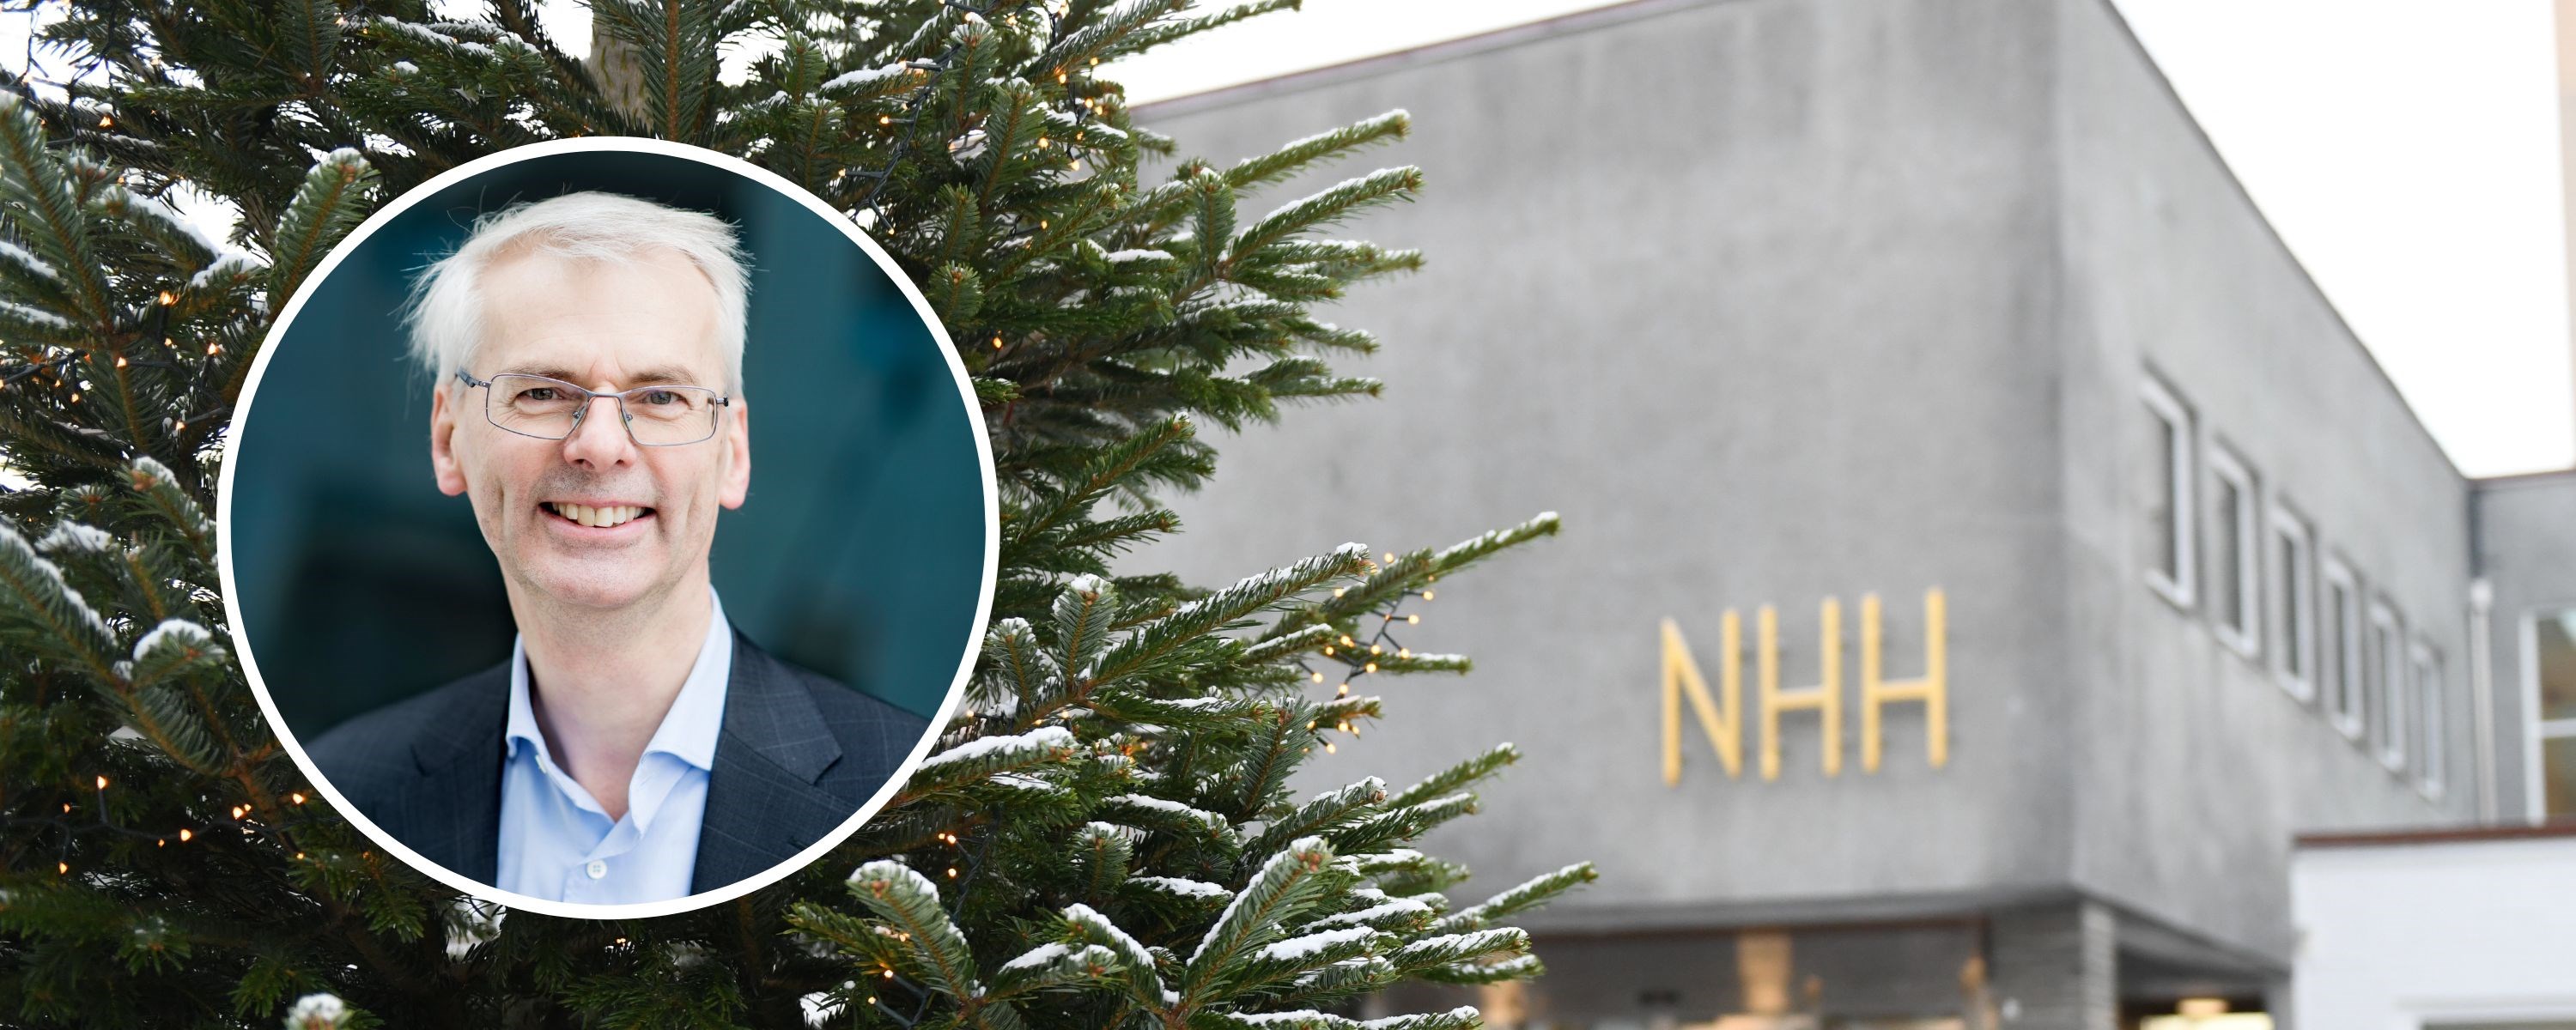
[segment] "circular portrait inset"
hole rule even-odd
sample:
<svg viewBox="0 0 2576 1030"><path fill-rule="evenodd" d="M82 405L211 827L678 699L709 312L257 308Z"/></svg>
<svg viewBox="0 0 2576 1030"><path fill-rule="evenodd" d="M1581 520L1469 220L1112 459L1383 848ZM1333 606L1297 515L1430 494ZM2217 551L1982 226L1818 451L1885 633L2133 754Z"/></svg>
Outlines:
<svg viewBox="0 0 2576 1030"><path fill-rule="evenodd" d="M331 802L387 849L461 890L514 907L588 919L663 915L734 897L783 877L855 831L921 759L962 691L989 608L998 546L993 468L966 374L918 291L844 215L771 173L711 151L655 141L582 139L526 146L463 165L387 203L334 251L288 306L243 390L220 486L223 575L238 654L281 739Z"/></svg>

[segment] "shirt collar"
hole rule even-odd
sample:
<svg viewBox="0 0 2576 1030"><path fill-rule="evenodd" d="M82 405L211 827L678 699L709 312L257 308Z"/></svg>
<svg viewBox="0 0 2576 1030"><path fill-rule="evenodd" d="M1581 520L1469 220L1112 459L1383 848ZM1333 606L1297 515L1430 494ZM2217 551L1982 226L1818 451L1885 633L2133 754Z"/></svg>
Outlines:
<svg viewBox="0 0 2576 1030"><path fill-rule="evenodd" d="M733 634L716 591L710 586L710 619L701 647L681 688L644 751L665 753L700 769L711 771L718 740L733 653ZM505 738L505 752L516 754L522 743L533 749L544 764L553 765L553 758L533 713L530 695L530 674L522 636L514 640L511 662L509 710Z"/></svg>

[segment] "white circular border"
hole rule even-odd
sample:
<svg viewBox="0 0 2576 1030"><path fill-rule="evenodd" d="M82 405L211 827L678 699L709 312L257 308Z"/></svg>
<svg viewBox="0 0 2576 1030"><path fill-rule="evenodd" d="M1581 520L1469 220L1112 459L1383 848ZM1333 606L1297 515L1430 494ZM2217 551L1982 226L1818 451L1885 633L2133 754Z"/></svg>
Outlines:
<svg viewBox="0 0 2576 1030"><path fill-rule="evenodd" d="M938 344L968 414L981 472L985 537L980 590L975 613L951 687L920 741L888 780L842 824L805 849L765 871L706 892L663 901L620 904L583 904L552 901L500 890L429 861L372 822L323 777L281 717L249 649L233 571L229 534L236 462L228 453L219 475L217 506L218 565L230 637L247 679L270 727L295 763L332 806L370 838L420 872L472 896L510 908L559 917L600 920L650 918L680 914L728 901L771 885L808 866L844 841L885 805L924 760L960 702L990 617L998 570L998 493L994 460L970 379L945 329L917 287L852 219L779 175L724 153L664 140L635 137L586 137L531 143L478 158L429 179L379 209L339 242L306 278L270 330L246 380L231 419L237 426L247 417L257 389L289 325L318 287L359 244L400 214L448 186L491 170L534 158L577 152L640 152L690 160L740 175L782 194L826 219L853 241L902 292Z"/></svg>

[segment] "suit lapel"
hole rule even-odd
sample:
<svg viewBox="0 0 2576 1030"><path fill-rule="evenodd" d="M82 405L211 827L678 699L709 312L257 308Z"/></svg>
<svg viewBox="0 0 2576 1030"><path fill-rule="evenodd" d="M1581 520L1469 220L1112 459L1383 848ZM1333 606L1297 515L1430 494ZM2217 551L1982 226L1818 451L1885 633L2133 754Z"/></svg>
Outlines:
<svg viewBox="0 0 2576 1030"><path fill-rule="evenodd" d="M500 793L509 693L509 662L476 675L413 745L413 756L422 778L409 810L415 825L397 834L429 860L480 883L497 881Z"/></svg>
<svg viewBox="0 0 2576 1030"><path fill-rule="evenodd" d="M843 756L840 747L805 688L737 630L719 739L710 778L692 880L692 892L712 890L759 873L794 855L848 818L856 808L817 786L818 779Z"/></svg>

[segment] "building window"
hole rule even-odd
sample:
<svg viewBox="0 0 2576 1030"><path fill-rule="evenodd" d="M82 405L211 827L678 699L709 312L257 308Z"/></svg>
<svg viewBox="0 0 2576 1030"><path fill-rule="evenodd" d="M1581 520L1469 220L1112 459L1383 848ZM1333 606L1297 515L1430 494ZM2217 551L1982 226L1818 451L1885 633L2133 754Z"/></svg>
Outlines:
<svg viewBox="0 0 2576 1030"><path fill-rule="evenodd" d="M2576 607L2536 612L2523 623L2524 667L2529 670L2525 686L2528 733L2527 784L2531 815L2538 820L2576 820Z"/></svg>
<svg viewBox="0 0 2576 1030"><path fill-rule="evenodd" d="M2177 397L2151 376L2142 381L2142 399L2149 415L2148 495L2151 499L2147 529L2146 578L2150 586L2177 607L2190 607L2194 590L2192 433L2190 415Z"/></svg>
<svg viewBox="0 0 2576 1030"><path fill-rule="evenodd" d="M2254 477L2240 458L2225 447L2213 442L2206 452L2214 485L2211 512L2213 565L2208 608L2221 641L2249 658L2260 654L2261 589L2260 524Z"/></svg>
<svg viewBox="0 0 2576 1030"><path fill-rule="evenodd" d="M2409 651L2411 677L2418 704L2416 746L2417 783L2420 791L2429 798L2441 799L2445 788L2445 776L2448 690L2439 653L2428 642L2418 639Z"/></svg>
<svg viewBox="0 0 2576 1030"><path fill-rule="evenodd" d="M2272 514L2273 617L2272 664L2279 682L2290 695L2304 702L2314 697L2316 688L2317 637L2312 535L2304 522L2276 502Z"/></svg>
<svg viewBox="0 0 2576 1030"><path fill-rule="evenodd" d="M2348 566L2331 555L2324 557L2320 573L2322 585L2319 658L2318 665L2326 691L2329 712L2336 727L2349 738L2357 740L2363 738L2365 705L2362 678L2361 622L2356 579Z"/></svg>
<svg viewBox="0 0 2576 1030"><path fill-rule="evenodd" d="M2409 711L2406 702L2406 661L2403 630L2395 610L2384 599L2370 604L2369 651L2364 665L2373 742L2381 763L2392 771L2404 770L2407 758L2406 737Z"/></svg>

